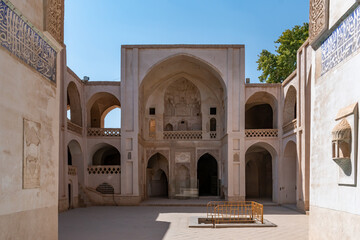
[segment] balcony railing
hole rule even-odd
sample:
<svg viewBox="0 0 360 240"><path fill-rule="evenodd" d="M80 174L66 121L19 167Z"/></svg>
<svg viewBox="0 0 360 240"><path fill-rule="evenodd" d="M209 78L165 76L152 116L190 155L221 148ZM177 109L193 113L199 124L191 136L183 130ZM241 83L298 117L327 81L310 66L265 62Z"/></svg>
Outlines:
<svg viewBox="0 0 360 240"><path fill-rule="evenodd" d="M202 131L164 131L163 134L163 138L169 140L195 140L202 139Z"/></svg>
<svg viewBox="0 0 360 240"><path fill-rule="evenodd" d="M245 136L249 138L265 138L274 137L278 137L278 129L246 129L245 132Z"/></svg>
<svg viewBox="0 0 360 240"><path fill-rule="evenodd" d="M91 174L120 174L121 172L121 166L119 165L110 165L106 166L102 165L99 165L95 166L89 166L87 169L88 173Z"/></svg>
<svg viewBox="0 0 360 240"><path fill-rule="evenodd" d="M88 136L106 137L120 137L121 135L121 129L119 128L88 128L87 133Z"/></svg>
<svg viewBox="0 0 360 240"><path fill-rule="evenodd" d="M283 133L286 133L291 131L297 128L297 120L295 119L283 125Z"/></svg>
<svg viewBox="0 0 360 240"><path fill-rule="evenodd" d="M217 132L215 131L211 131L210 133L210 137L211 139L215 139L217 135Z"/></svg>
<svg viewBox="0 0 360 240"><path fill-rule="evenodd" d="M68 166L68 175L75 176L77 175L77 168L73 166Z"/></svg>
<svg viewBox="0 0 360 240"><path fill-rule="evenodd" d="M74 132L79 134L82 135L82 127L70 121L67 121L67 129Z"/></svg>

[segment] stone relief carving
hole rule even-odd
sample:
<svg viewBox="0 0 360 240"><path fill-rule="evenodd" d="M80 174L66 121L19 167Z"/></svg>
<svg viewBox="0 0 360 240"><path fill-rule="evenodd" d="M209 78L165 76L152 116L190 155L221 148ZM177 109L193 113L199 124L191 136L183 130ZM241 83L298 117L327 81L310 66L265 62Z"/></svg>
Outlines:
<svg viewBox="0 0 360 240"><path fill-rule="evenodd" d="M328 0L311 0L310 3L309 24L309 37L311 42L314 40L324 32L328 27L328 13L327 15L328 7Z"/></svg>
<svg viewBox="0 0 360 240"><path fill-rule="evenodd" d="M46 11L46 29L59 43L63 43L64 37L64 0L47 0Z"/></svg>
<svg viewBox="0 0 360 240"><path fill-rule="evenodd" d="M51 81L56 83L56 61L57 53L55 49L49 44L44 36L32 26L25 21L23 16L14 11L14 7L10 4L0 0L0 45L32 68Z"/></svg>
<svg viewBox="0 0 360 240"><path fill-rule="evenodd" d="M357 7L352 14L348 16L324 42L321 46L322 64L322 69L321 73L322 75L329 71L356 51L360 48L360 40L359 42L360 34L360 7Z"/></svg>
<svg viewBox="0 0 360 240"><path fill-rule="evenodd" d="M175 152L175 163L190 163L191 159L191 153L189 152Z"/></svg>
<svg viewBox="0 0 360 240"><path fill-rule="evenodd" d="M23 188L26 189L32 188L36 188L40 187L40 148L41 144L40 133L41 124L28 120L24 119L23 124L24 137L23 156Z"/></svg>
<svg viewBox="0 0 360 240"><path fill-rule="evenodd" d="M201 130L201 100L200 93L197 87L192 83L184 78L182 78L172 83L166 90L164 98L164 127L171 123L174 131L182 131L197 130ZM165 131L168 130L164 128Z"/></svg>

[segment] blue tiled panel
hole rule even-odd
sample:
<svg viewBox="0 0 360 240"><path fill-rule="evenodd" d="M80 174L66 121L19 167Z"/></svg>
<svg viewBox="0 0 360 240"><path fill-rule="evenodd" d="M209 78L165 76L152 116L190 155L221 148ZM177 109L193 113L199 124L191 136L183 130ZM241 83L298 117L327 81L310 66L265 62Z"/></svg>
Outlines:
<svg viewBox="0 0 360 240"><path fill-rule="evenodd" d="M330 70L345 59L354 52L360 48L360 7L357 7L351 15L346 18L341 24L324 42L321 46L322 62L322 74L323 74Z"/></svg>
<svg viewBox="0 0 360 240"><path fill-rule="evenodd" d="M0 45L19 58L52 82L56 82L56 60L57 52L28 24L2 0L0 0Z"/></svg>

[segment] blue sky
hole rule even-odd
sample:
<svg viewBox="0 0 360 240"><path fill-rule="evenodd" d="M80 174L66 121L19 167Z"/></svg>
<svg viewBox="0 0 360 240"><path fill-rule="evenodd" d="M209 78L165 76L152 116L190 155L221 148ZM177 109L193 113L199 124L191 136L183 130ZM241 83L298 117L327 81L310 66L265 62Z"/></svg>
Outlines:
<svg viewBox="0 0 360 240"><path fill-rule="evenodd" d="M148 0L133 0L129 1L115 0L92 1L86 0L65 0L65 43L67 47L67 64L79 77L88 76L94 81L120 81L120 50L122 44L245 44L245 57L246 77L251 78L251 82L258 82L257 57L263 48L274 52L275 47L274 42L284 30L308 21L309 9L309 0L263 0L253 1L245 0Z"/></svg>

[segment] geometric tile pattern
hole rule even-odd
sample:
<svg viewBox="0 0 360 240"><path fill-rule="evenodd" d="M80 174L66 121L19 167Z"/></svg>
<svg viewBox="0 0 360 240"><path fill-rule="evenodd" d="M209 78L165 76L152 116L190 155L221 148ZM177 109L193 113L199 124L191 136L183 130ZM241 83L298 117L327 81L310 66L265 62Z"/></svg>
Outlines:
<svg viewBox="0 0 360 240"><path fill-rule="evenodd" d="M2 0L0 0L0 45L32 68L34 69L46 78L55 83L56 81L56 59L57 53L55 49L50 46L45 39L35 28L28 23Z"/></svg>
<svg viewBox="0 0 360 240"><path fill-rule="evenodd" d="M323 75L341 62L347 58L353 53L360 48L360 7L357 7L352 14L345 19L323 43L321 46L322 62L322 70L321 74Z"/></svg>

